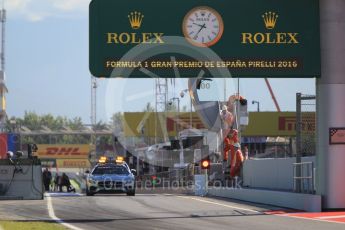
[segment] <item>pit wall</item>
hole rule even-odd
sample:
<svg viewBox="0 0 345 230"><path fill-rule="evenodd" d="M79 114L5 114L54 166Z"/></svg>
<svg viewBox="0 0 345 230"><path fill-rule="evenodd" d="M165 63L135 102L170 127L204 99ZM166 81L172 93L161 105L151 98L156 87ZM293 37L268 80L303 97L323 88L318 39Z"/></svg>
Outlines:
<svg viewBox="0 0 345 230"><path fill-rule="evenodd" d="M246 160L243 167L243 186L253 188L260 188L276 190L291 191L293 190L293 165L296 161L296 158L278 158L276 159L254 159ZM315 167L315 157L303 157L301 162L313 162Z"/></svg>
<svg viewBox="0 0 345 230"><path fill-rule="evenodd" d="M234 199L282 207L311 212L319 212L322 210L321 201L322 197L320 195L297 193L293 192L293 164L297 160L294 158L286 158L282 159L252 159L245 162L243 170L243 184L242 188L230 187L208 187L207 194L211 196L221 197ZM315 157L304 157L301 162L314 162L314 168L315 166Z"/></svg>

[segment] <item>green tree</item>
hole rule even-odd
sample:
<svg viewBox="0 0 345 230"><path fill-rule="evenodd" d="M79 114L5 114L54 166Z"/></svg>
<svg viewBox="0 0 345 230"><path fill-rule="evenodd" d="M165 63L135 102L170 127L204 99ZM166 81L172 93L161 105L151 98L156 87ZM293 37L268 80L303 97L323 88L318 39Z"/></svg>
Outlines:
<svg viewBox="0 0 345 230"><path fill-rule="evenodd" d="M78 131L83 129L82 118L78 117L72 119L68 119L65 117L59 116L55 117L50 114L46 114L41 116L33 112L28 112L26 111L23 118L12 117L6 121L6 128L8 132L16 131L14 127L22 127L24 126L32 131L41 131L45 127L53 131L61 131L64 127L68 127L72 130ZM70 144L74 143L85 144L90 143L90 139L89 135L82 134L76 135L67 134L63 135L41 134L43 135L34 135L30 136L28 135L22 136L22 144L31 143L45 143L66 144Z"/></svg>
<svg viewBox="0 0 345 230"><path fill-rule="evenodd" d="M74 119L68 121L67 126L68 127L73 130L82 130L84 128L83 123L81 117L77 117L73 118Z"/></svg>
<svg viewBox="0 0 345 230"><path fill-rule="evenodd" d="M116 131L114 132L118 134L122 132L123 132L124 114L120 112L118 112L114 114L113 115L111 118L111 127Z"/></svg>
<svg viewBox="0 0 345 230"><path fill-rule="evenodd" d="M41 128L41 120L39 116L34 112L28 112L26 111L24 115L24 118L22 124L23 125L29 129L32 130L40 130Z"/></svg>

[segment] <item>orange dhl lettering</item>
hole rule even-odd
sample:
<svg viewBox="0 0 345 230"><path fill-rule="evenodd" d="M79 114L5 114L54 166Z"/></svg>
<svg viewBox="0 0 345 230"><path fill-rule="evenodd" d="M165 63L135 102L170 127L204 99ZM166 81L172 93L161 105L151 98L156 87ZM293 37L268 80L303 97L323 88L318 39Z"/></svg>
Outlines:
<svg viewBox="0 0 345 230"><path fill-rule="evenodd" d="M78 147L73 147L67 148L61 147L63 148L53 147L48 147L46 150L46 155L58 156L63 155L67 155L65 156L72 155L85 155L81 152L80 152Z"/></svg>

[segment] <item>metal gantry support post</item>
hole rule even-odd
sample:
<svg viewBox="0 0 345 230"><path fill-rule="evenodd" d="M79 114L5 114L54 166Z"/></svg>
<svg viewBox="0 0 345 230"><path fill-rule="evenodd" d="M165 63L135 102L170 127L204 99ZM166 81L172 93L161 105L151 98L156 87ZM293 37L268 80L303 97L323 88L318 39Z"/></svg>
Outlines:
<svg viewBox="0 0 345 230"><path fill-rule="evenodd" d="M97 121L97 90L98 86L96 77L95 77L91 75L91 113L90 117L91 123L92 125L96 125Z"/></svg>
<svg viewBox="0 0 345 230"><path fill-rule="evenodd" d="M1 33L1 42L0 63L0 131L4 131L5 129L6 120L7 116L6 109L6 95L8 91L5 81L5 35L6 15L6 11L4 7L4 1L1 3L3 4L1 10L0 8L0 13Z"/></svg>
<svg viewBox="0 0 345 230"><path fill-rule="evenodd" d="M301 163L301 139L302 123L301 104L301 97L302 97L301 93L297 93L296 96L296 176L295 174L296 180L296 188L295 186L296 192L300 193L301 191Z"/></svg>
<svg viewBox="0 0 345 230"><path fill-rule="evenodd" d="M168 93L168 84L167 79L159 78L158 77L155 81L155 115L156 113L155 120L155 143L157 143L161 141L162 140L158 140L158 136L162 133L162 137L166 142L168 140L166 128L166 120L161 116L166 116L167 107ZM158 124L160 124L160 132L158 132L157 127L158 129Z"/></svg>
<svg viewBox="0 0 345 230"><path fill-rule="evenodd" d="M330 135L330 128L344 127L345 121L345 105L343 101L345 97L345 67L344 63L345 57L345 29L345 19L344 15L345 9L345 0L320 0L320 26L321 48L321 78L317 79L316 84L317 106L317 153L316 157L317 161L317 194L322 196L323 206L324 209L345 209L345 184L343 181L343 175L345 175L345 145L331 145L329 141Z"/></svg>
<svg viewBox="0 0 345 230"><path fill-rule="evenodd" d="M175 115L175 124L176 138L178 138L179 130L180 132L179 128L180 120L179 122L180 110L180 98L176 97L172 97L174 98L169 99L173 101L177 100L177 115Z"/></svg>

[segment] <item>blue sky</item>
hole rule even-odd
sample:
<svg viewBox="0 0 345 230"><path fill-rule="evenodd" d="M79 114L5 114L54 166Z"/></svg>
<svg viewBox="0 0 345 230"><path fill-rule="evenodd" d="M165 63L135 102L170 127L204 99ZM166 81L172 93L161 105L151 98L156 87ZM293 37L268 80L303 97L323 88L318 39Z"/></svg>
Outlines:
<svg viewBox="0 0 345 230"><path fill-rule="evenodd" d="M7 98L7 108L9 116L23 116L25 111L34 111L40 114L50 113L70 117L80 116L86 124L90 122L90 74L88 68L88 8L89 0L7 0L5 5L8 11L6 30L6 66L7 84L9 91ZM154 89L154 81L150 79L139 80L113 79L103 79L98 81L97 108L97 118L107 122L109 114L118 111L141 111L148 102L154 103L153 93ZM295 95L297 91L307 94L315 94L315 79L270 79L274 91L282 111L295 111ZM263 79L240 79L240 91L249 101L258 100L262 111L274 111L275 107L268 90ZM181 90L187 87L186 80L177 80L175 88L171 85L169 97L177 96ZM180 100L182 105L188 105L189 100L185 98ZM256 110L256 105L249 104L249 110ZM227 80L229 90L233 80ZM116 94L109 93L109 89L115 89Z"/></svg>

